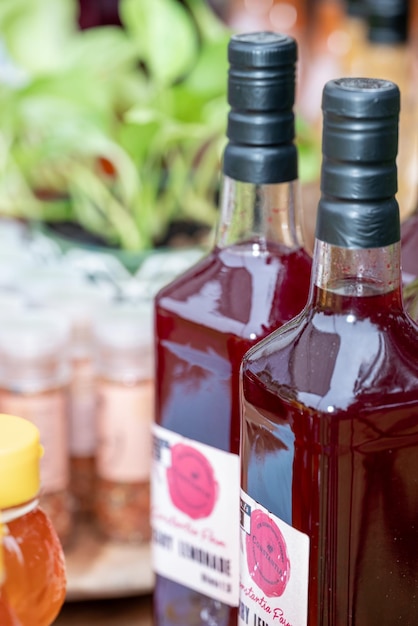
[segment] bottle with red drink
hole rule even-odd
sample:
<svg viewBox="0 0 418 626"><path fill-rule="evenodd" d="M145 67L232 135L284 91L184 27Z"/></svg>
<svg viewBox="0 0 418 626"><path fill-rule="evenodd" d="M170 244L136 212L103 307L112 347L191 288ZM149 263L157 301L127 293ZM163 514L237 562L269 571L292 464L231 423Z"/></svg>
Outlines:
<svg viewBox="0 0 418 626"><path fill-rule="evenodd" d="M344 78L327 82L323 91L323 158L310 296L302 313L248 351L242 362L241 516L240 625L261 623L296 624L300 626L388 626L418 623L418 329L404 310L401 289L399 208L396 199L399 90L393 82L383 80Z"/></svg>
<svg viewBox="0 0 418 626"><path fill-rule="evenodd" d="M188 625L235 626L237 621L239 536L239 368L243 354L256 342L300 312L307 298L312 260L302 245L297 160L294 127L295 72L297 47L294 39L277 33L260 32L232 36L228 50L230 66L228 84L228 140L224 153L219 224L213 249L193 267L157 294L155 306L156 356L156 417L153 429L154 445L151 490L152 553L156 581L154 597L155 626Z"/></svg>

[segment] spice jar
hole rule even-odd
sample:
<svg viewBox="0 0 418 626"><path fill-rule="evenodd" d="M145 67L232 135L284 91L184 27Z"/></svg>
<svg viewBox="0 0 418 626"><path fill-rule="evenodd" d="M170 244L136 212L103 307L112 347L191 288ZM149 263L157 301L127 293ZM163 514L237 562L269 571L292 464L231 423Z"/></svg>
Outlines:
<svg viewBox="0 0 418 626"><path fill-rule="evenodd" d="M0 626L50 626L58 614L65 599L66 591L66 577L64 556L61 544L48 516L39 506L41 446L39 430L27 420L11 415L0 414L0 529L2 533L5 574L1 590L8 605L7 618L13 611L14 619L7 621L4 617L5 609L0 606Z"/></svg>
<svg viewBox="0 0 418 626"><path fill-rule="evenodd" d="M92 503L94 498L95 484L96 426L96 411L95 378L92 352L93 348L92 327L97 313L109 299L108 295L83 281L72 281L64 285L52 284L44 287L43 293L39 298L39 304L54 310L68 321L71 331L69 350L69 356L71 364L71 377L69 387L69 446L70 468L70 486L75 512L82 515L90 515L93 511Z"/></svg>
<svg viewBox="0 0 418 626"><path fill-rule="evenodd" d="M28 419L39 429L42 443L45 453L41 461L41 504L49 516L63 544L68 542L72 529L72 513L69 492L68 432L68 386L70 375L68 351L69 328L67 323L50 311L38 311L25 310L13 317L2 315L0 331L0 411Z"/></svg>
<svg viewBox="0 0 418 626"><path fill-rule="evenodd" d="M97 380L97 425L98 435L97 464L96 517L98 528L109 539L125 542L144 542L150 540L150 522L149 518L150 496L149 489L151 446L151 425L153 418L154 386L153 369L153 341L151 305L135 305L114 304L105 311L96 322L94 330L96 347L95 359Z"/></svg>

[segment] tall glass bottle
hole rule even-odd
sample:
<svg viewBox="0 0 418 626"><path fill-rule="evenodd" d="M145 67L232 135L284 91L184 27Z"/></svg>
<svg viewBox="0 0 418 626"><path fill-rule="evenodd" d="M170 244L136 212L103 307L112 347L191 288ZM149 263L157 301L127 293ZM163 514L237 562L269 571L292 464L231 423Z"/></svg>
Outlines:
<svg viewBox="0 0 418 626"><path fill-rule="evenodd" d="M353 61L355 63L357 58L361 57L362 51L364 52L364 46L366 39L366 10L367 0L345 0L344 5L345 11L345 15L342 26L346 39L345 45L346 49L342 59L342 67L343 71L347 76L351 76L355 73L352 66Z"/></svg>
<svg viewBox="0 0 418 626"><path fill-rule="evenodd" d="M418 569L418 337L417 328L404 311L401 292L399 208L395 196L397 184L396 162L399 89L390 81L348 78L327 82L323 94L323 162L310 295L303 313L251 349L242 361L242 413L241 544L242 550L240 624L259 623L251 614L271 622L273 614L284 623L313 626L388 626L418 623L417 573ZM263 597L263 605L254 603L256 597Z"/></svg>
<svg viewBox="0 0 418 626"><path fill-rule="evenodd" d="M410 0L365 0L366 12L366 40L363 46L357 46L351 59L351 72L348 76L376 77L392 81L398 85L402 96L402 104L399 122L398 185L397 199L399 203L401 220L410 215L414 209L417 201L417 175L418 169L417 130L417 97L415 85L413 65L413 53L409 38L410 10Z"/></svg>
<svg viewBox="0 0 418 626"><path fill-rule="evenodd" d="M239 366L243 355L249 347L301 310L308 294L311 260L302 246L299 217L299 186L297 178L297 154L294 142L294 116L296 41L290 37L269 32L235 35L229 45L229 91L228 142L224 151L220 215L215 245L208 255L157 294L155 306L156 354L156 415L154 429L154 454L151 484L154 568L157 575L154 597L156 626L180 625L236 625L238 600L239 442Z"/></svg>

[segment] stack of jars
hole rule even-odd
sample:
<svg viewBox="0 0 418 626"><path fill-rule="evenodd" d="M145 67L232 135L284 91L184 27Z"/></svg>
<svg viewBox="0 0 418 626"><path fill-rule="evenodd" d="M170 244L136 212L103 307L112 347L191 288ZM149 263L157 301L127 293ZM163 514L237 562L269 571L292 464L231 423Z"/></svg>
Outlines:
<svg viewBox="0 0 418 626"><path fill-rule="evenodd" d="M27 243L26 234L18 234L0 221L0 303L0 412L18 415L32 422L39 430L44 453L41 462L41 505L51 519L63 546L67 549L77 538L78 522L86 522L98 530L104 539L138 543L147 542L150 537L149 510L149 483L151 448L150 426L153 419L153 357L152 291L194 260L193 252L171 258L169 264L150 258L137 277L129 275L111 257L104 259L98 255L58 254L43 240L32 240Z"/></svg>
<svg viewBox="0 0 418 626"><path fill-rule="evenodd" d="M36 298L17 311L2 314L0 326L0 411L23 416L38 427L45 453L41 461L42 505L50 517L64 546L69 545L74 535L74 525L77 518L93 518L104 536L121 541L147 542L150 536L149 509L150 426L153 418L153 375L151 302L126 304L115 301L77 281L61 285L55 284L36 291Z"/></svg>

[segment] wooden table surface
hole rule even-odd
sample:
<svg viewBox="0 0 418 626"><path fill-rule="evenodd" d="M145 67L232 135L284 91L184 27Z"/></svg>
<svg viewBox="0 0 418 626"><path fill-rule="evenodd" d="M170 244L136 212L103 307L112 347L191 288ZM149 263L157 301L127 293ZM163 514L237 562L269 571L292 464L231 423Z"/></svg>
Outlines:
<svg viewBox="0 0 418 626"><path fill-rule="evenodd" d="M68 602L64 605L60 614L54 623L54 626L152 626L152 597L148 595L136 597L76 602Z"/></svg>

